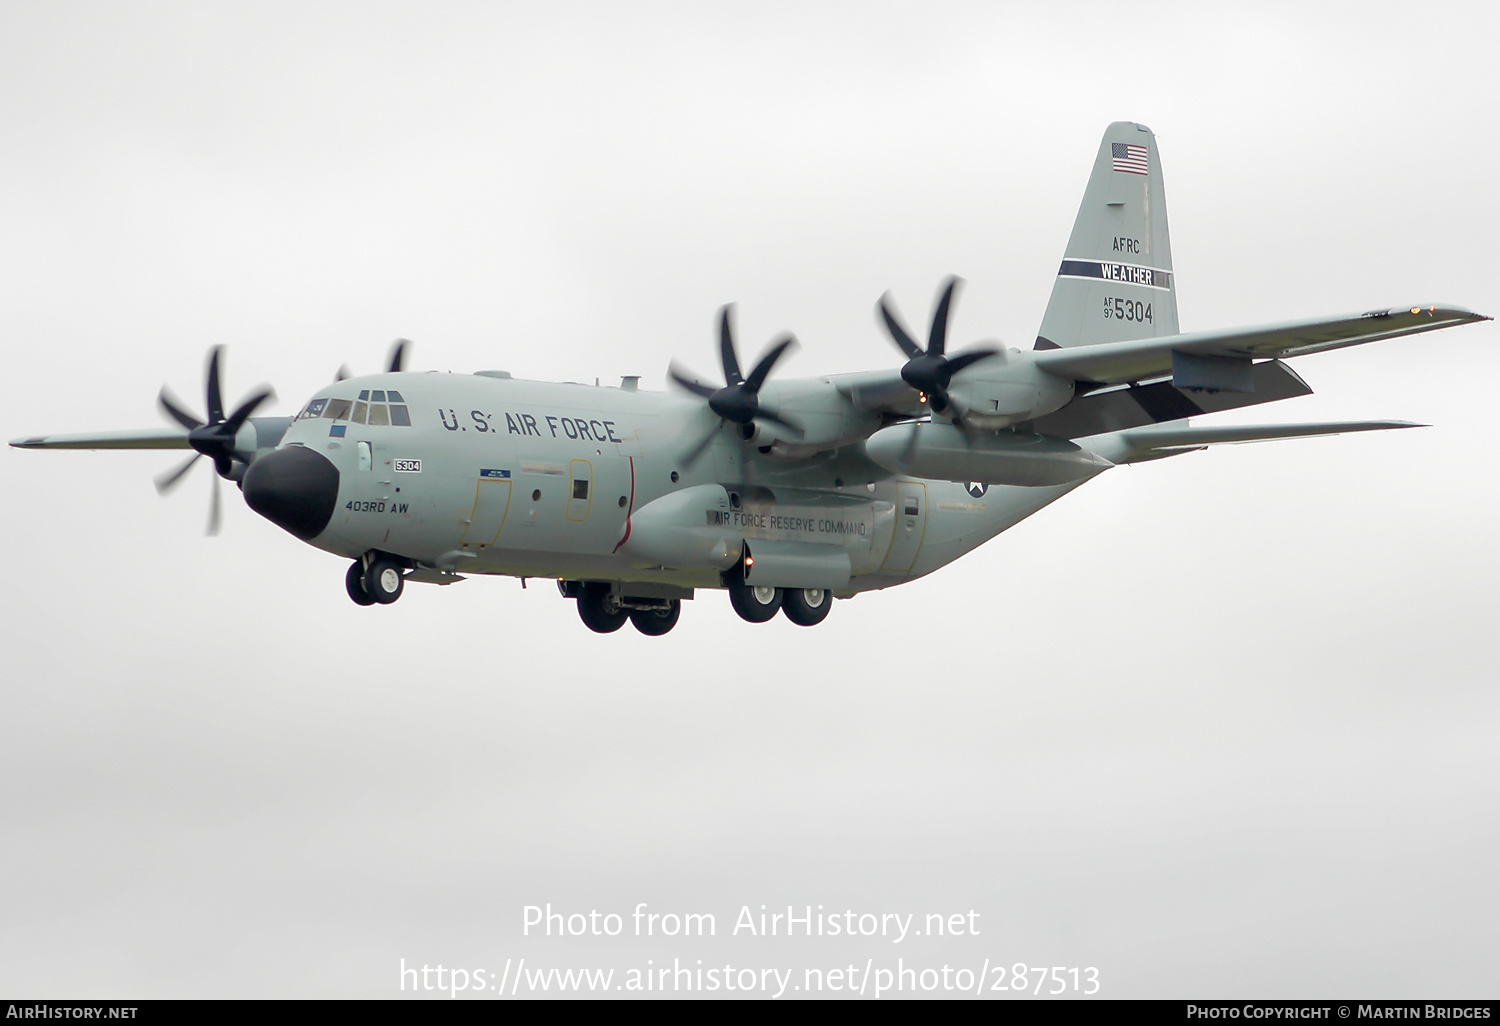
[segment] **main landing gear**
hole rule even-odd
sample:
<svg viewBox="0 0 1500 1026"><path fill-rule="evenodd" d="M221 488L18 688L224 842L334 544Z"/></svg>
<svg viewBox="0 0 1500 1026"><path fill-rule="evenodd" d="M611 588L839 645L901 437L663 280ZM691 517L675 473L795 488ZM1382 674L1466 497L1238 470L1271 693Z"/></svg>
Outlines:
<svg viewBox="0 0 1500 1026"><path fill-rule="evenodd" d="M562 589L564 596L576 598L579 615L585 625L597 633L611 633L620 629L628 619L639 632L648 636L663 636L675 627L680 615L681 602L677 599L642 599L623 597L605 582L566 582Z"/></svg>
<svg viewBox="0 0 1500 1026"><path fill-rule="evenodd" d="M366 564L364 559L355 560L346 573L345 581L347 594L357 605L390 604L399 599L404 589L404 576L402 568L395 560L385 556L376 556Z"/></svg>
<svg viewBox="0 0 1500 1026"><path fill-rule="evenodd" d="M825 589L787 589L748 584L744 581L742 569L737 569L725 577L725 584L733 608L742 619L752 623L763 623L769 621L780 611L792 622L800 626L815 626L826 618L832 606L833 594Z"/></svg>
<svg viewBox="0 0 1500 1026"><path fill-rule="evenodd" d="M664 636L675 627L680 616L681 600L622 594L620 585L602 581L561 580L557 584L563 597L575 600L580 618L591 631L603 634L617 632L629 621L640 633L649 636ZM797 589L747 585L740 570L724 575L723 581L735 610L745 621L763 623L773 619L778 611L794 624L807 627L815 626L825 620L833 603L833 593L826 589Z"/></svg>
<svg viewBox="0 0 1500 1026"><path fill-rule="evenodd" d="M784 615L796 625L807 627L816 626L826 618L831 608L833 599L832 592L825 589L787 589L784 594L781 608Z"/></svg>

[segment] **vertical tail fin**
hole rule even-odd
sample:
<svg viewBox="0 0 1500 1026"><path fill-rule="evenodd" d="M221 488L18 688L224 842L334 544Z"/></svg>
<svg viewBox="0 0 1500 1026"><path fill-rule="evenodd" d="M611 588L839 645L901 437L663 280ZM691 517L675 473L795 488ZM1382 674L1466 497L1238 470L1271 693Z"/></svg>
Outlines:
<svg viewBox="0 0 1500 1026"><path fill-rule="evenodd" d="M1162 175L1154 136L1146 127L1130 122L1115 122L1105 132L1034 348L1049 349L1178 334L1179 328Z"/></svg>

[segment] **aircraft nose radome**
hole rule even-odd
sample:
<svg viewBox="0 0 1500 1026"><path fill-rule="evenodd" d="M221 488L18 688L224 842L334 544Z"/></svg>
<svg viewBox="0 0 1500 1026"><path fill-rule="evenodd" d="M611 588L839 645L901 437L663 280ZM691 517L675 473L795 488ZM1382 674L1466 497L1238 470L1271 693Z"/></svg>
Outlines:
<svg viewBox="0 0 1500 1026"><path fill-rule="evenodd" d="M297 445L274 451L254 461L245 473L242 484L243 497L252 509L295 536L310 541L326 528L335 508L339 486L339 471L329 460L312 449Z"/></svg>

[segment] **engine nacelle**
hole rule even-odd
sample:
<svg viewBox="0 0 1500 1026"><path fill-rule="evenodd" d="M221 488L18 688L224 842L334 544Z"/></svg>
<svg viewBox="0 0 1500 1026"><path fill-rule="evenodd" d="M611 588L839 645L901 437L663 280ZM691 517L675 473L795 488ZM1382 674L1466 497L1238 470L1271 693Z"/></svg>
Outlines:
<svg viewBox="0 0 1500 1026"><path fill-rule="evenodd" d="M948 393L967 423L983 429L994 430L1051 413L1065 405L1074 397L1074 382L1040 370L1025 354L1009 349L962 371L948 387Z"/></svg>
<svg viewBox="0 0 1500 1026"><path fill-rule="evenodd" d="M856 406L825 379L808 379L780 382L768 382L759 395L762 408L782 416L799 426L800 431L792 431L768 420L757 420L740 436L765 454L776 458L799 459L834 449L864 437L879 423L879 414Z"/></svg>
<svg viewBox="0 0 1500 1026"><path fill-rule="evenodd" d="M876 463L889 471L931 479L1022 486L1052 486L1084 480L1114 465L1107 460L1071 442L1046 435L971 431L968 436L948 423L924 422L889 427L875 433L866 442L866 454Z"/></svg>

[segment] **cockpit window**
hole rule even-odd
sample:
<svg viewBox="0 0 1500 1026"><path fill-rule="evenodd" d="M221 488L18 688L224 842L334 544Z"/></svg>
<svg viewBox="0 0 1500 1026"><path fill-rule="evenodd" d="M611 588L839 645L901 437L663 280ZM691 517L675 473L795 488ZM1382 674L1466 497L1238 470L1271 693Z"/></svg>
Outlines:
<svg viewBox="0 0 1500 1026"><path fill-rule="evenodd" d="M325 397L312 400L300 415L299 419L323 418L337 422L346 421L374 426L412 426L407 405L397 405L402 401L399 393L392 390L383 391L375 390L373 396L390 398L390 405L376 398L369 402ZM362 395L371 395L367 389Z"/></svg>

